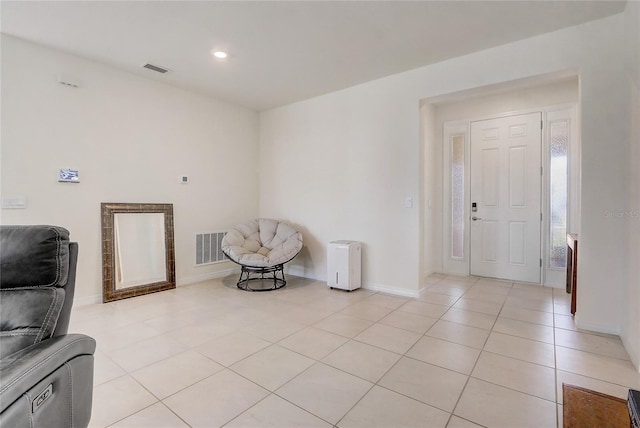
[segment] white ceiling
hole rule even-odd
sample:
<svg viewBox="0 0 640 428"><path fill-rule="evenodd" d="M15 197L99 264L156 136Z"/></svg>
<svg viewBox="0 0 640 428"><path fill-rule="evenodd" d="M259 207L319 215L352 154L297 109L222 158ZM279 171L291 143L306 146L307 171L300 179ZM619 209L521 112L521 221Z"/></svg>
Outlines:
<svg viewBox="0 0 640 428"><path fill-rule="evenodd" d="M1 32L85 57L144 76L258 110L275 107L480 50L615 14L624 10L626 1L338 1L227 1L1 1ZM147 62L169 68L172 72L162 75L140 67ZM216 47L230 51L230 58L220 62L208 53Z"/></svg>

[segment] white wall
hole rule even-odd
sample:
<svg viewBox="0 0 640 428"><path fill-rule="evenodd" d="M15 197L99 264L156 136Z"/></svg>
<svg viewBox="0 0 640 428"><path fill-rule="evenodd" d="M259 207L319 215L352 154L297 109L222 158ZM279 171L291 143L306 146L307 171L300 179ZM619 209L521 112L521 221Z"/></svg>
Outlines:
<svg viewBox="0 0 640 428"><path fill-rule="evenodd" d="M630 174L629 181L629 216L619 220L627 223L632 231L629 235L626 250L631 258L628 268L628 285L623 326L621 337L636 366L640 369L640 224L640 2L631 1L627 3L625 11L625 54L627 70L627 74L630 133L630 148L628 154L628 161Z"/></svg>
<svg viewBox="0 0 640 428"><path fill-rule="evenodd" d="M581 90L582 179L578 311L577 320L580 327L619 334L623 321L622 312L630 263L637 263L637 256L628 253L620 246L630 234L638 232L627 222L610 221L605 215L606 210L622 209L628 205L629 153L630 148L628 116L621 117L628 89L623 83L622 48L624 18L622 14L468 55L261 113L260 152L260 214L288 218L305 228L309 252L296 262L308 277L325 278L325 244L332 239L356 239L364 242L364 282L406 294L417 293L421 286L419 255L421 234L418 207L403 208L404 197L421 198L421 160L419 125L419 100L498 83L568 70L579 71Z"/></svg>
<svg viewBox="0 0 640 428"><path fill-rule="evenodd" d="M291 262L290 270L314 278L326 280L326 246L329 241L341 239L357 240L363 242L362 263L363 283L368 287L379 289L393 288L398 293L416 294L420 267L420 239L417 232L419 217L420 189L418 127L418 100L414 98L409 104L394 96L396 89L393 81L383 80L372 84L376 89L370 92L368 84L263 113L261 117L260 157L260 216L287 219L300 226L304 236L307 253ZM405 196L413 199L413 208L404 208Z"/></svg>
<svg viewBox="0 0 640 428"><path fill-rule="evenodd" d="M153 202L174 204L177 284L204 279L233 268L230 263L195 268L195 232L223 230L244 219L257 216L258 120L257 113L158 83L93 62L7 36L2 34L2 68L1 197L26 196L28 208L21 210L2 209L2 224L56 224L68 228L80 247L76 297L79 302L86 303L101 297L101 257L100 202ZM57 183L58 169L64 167L79 169L81 182L77 184ZM62 71L82 81L79 89L58 84L57 76ZM189 176L189 184L179 184L180 175Z"/></svg>
<svg viewBox="0 0 640 428"><path fill-rule="evenodd" d="M437 137L442 137L442 124L447 121L464 119L473 119L512 112L516 112L524 110L579 101L579 83L577 78L573 76L568 78L562 78L556 81L532 86L528 85L517 89L499 91L488 95L471 97L451 102L435 102L436 114Z"/></svg>

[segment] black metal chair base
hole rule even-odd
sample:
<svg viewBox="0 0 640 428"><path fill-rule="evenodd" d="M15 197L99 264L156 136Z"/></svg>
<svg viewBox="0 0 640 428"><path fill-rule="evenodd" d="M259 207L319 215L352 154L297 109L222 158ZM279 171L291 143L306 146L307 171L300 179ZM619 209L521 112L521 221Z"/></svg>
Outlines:
<svg viewBox="0 0 640 428"><path fill-rule="evenodd" d="M258 268L241 265L241 272L240 277L237 283L237 287L246 291L272 291L283 287L286 285L286 281L283 270L283 264L282 264L271 267ZM250 287L252 282L259 282L261 284L268 282L270 286L266 287L254 288Z"/></svg>

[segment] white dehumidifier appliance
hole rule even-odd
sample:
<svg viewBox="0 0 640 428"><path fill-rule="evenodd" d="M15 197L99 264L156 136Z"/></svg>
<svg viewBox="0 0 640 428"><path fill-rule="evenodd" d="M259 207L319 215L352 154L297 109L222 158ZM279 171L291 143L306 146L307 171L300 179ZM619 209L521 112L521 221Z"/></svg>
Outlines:
<svg viewBox="0 0 640 428"><path fill-rule="evenodd" d="M351 291L361 287L361 248L362 246L360 242L344 240L330 242L328 246L327 275L327 283L329 287Z"/></svg>

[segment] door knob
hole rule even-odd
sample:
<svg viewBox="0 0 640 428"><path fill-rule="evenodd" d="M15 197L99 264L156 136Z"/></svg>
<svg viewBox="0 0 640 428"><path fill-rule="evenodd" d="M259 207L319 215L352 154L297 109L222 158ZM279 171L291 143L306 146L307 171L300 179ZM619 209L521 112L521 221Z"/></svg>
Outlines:
<svg viewBox="0 0 640 428"><path fill-rule="evenodd" d="M482 220L481 218L474 216L471 218L473 221Z"/></svg>

